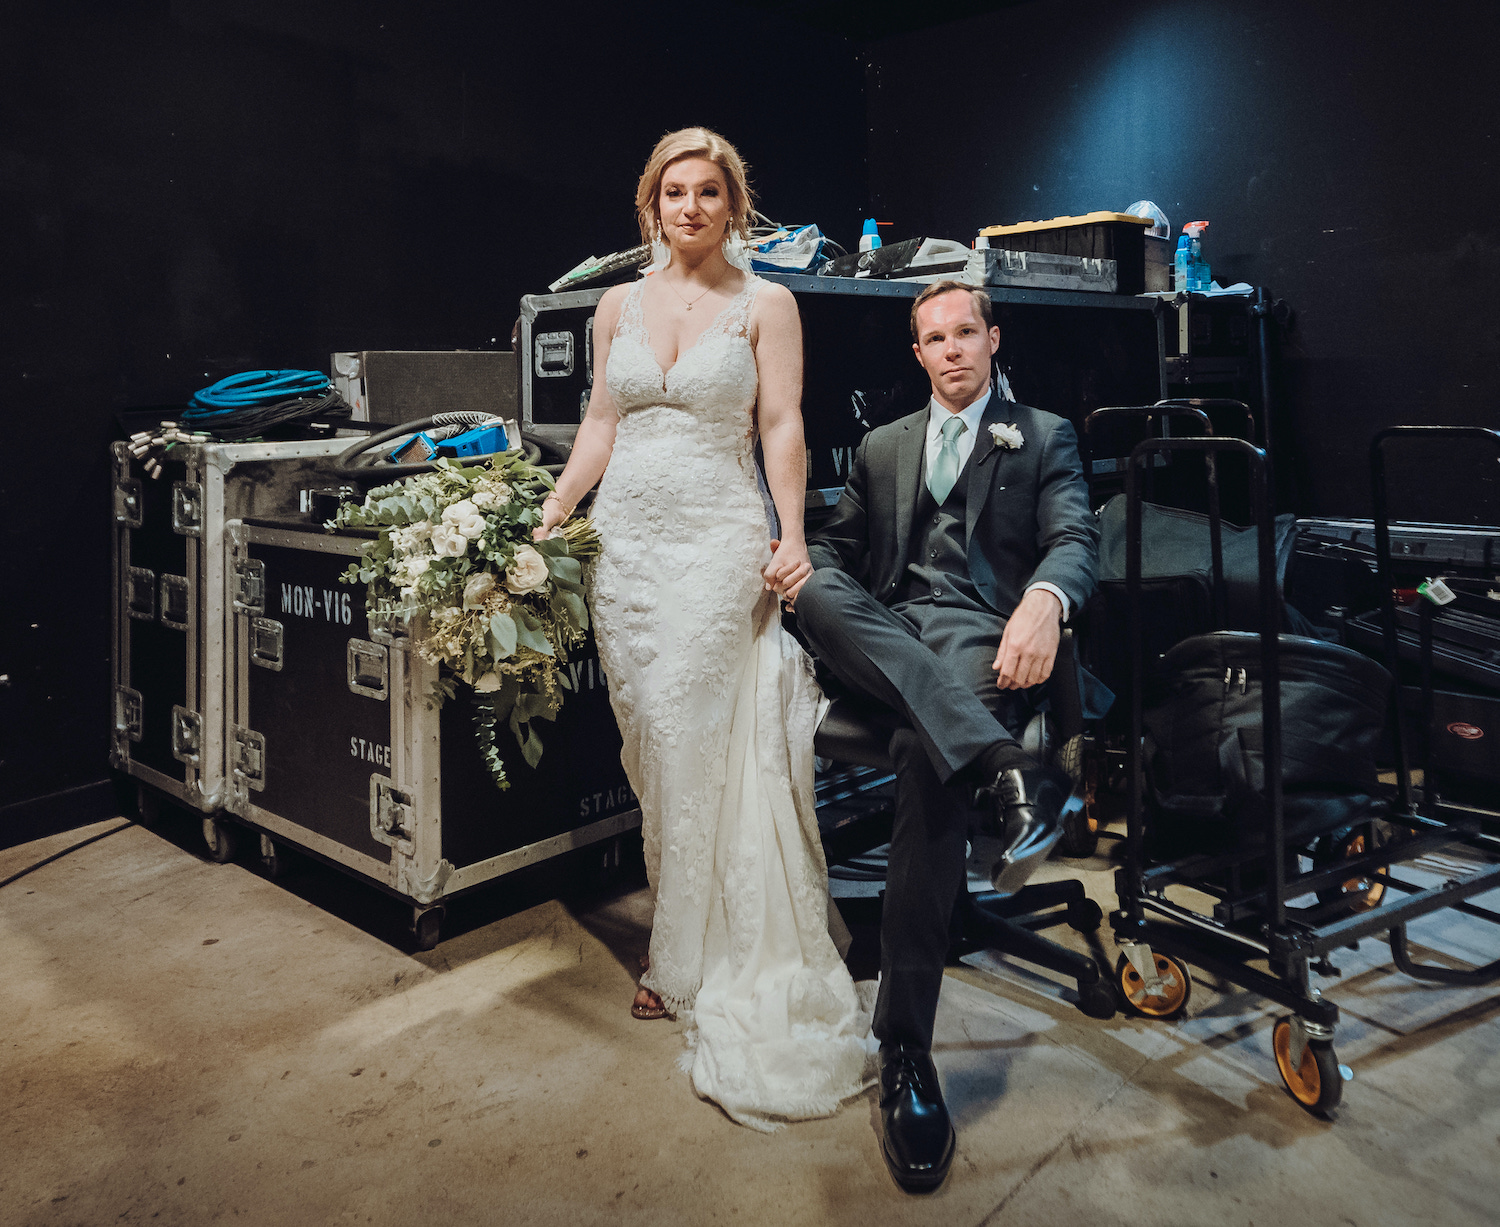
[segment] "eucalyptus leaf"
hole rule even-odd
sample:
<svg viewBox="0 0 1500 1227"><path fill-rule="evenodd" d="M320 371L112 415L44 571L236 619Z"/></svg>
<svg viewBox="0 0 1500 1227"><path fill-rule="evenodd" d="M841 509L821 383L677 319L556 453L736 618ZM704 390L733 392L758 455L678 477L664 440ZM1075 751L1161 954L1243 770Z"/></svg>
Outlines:
<svg viewBox="0 0 1500 1227"><path fill-rule="evenodd" d="M492 650L497 660L509 658L515 651L518 639L516 621L507 613L497 613L489 619L489 629L492 642Z"/></svg>

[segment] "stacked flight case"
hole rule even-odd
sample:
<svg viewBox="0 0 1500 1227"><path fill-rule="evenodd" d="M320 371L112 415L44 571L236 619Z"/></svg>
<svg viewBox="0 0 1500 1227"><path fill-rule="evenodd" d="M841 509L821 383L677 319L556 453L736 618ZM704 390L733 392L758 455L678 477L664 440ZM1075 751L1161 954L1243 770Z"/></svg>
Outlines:
<svg viewBox="0 0 1500 1227"><path fill-rule="evenodd" d="M368 534L328 533L307 517L259 518L229 525L230 703L227 726L229 811L271 841L290 843L411 903L416 944L424 950L436 942L446 899L517 869L613 837L640 825L640 812L620 764L621 743L592 637L571 653L567 668L571 687L555 722L537 725L546 749L536 769L527 767L509 730L502 726L497 737L511 787L499 791L479 755L466 693L439 706L431 701L439 670L421 657L402 623L379 622L367 616L364 588L338 579L368 540Z"/></svg>
<svg viewBox="0 0 1500 1227"><path fill-rule="evenodd" d="M803 417L808 451L809 510L816 509L843 487L855 447L868 430L920 409L931 396L930 382L912 355L909 316L912 300L925 287L923 282L782 274L759 274L790 289L797 301L804 335ZM1164 307L1153 297L995 286L987 288L1001 334L1000 363L1017 400L1081 423L1087 413L1106 405L1151 404L1166 395ZM521 423L526 428L575 425L582 419L597 370L593 333L594 313L604 288L523 297L517 352L521 384Z"/></svg>
<svg viewBox="0 0 1500 1227"><path fill-rule="evenodd" d="M179 444L165 455L162 474L152 479L122 441L113 445L112 687L114 692L110 765L136 780L144 808L149 808L159 793L211 816L225 803L224 722L224 528L226 520L245 515L294 511L305 504L309 490L328 484L327 461L350 444L350 436L292 442Z"/></svg>

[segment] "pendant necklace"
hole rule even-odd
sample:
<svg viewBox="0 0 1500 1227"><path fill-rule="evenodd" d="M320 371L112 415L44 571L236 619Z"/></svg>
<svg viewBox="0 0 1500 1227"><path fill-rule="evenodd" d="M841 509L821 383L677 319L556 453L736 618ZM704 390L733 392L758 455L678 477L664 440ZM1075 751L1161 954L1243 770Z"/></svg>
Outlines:
<svg viewBox="0 0 1500 1227"><path fill-rule="evenodd" d="M684 302L687 311L691 311L694 304L700 300L719 285L724 279L728 272L727 267L717 280L698 295L691 300L684 297L665 277L663 272L663 280L680 300Z"/></svg>

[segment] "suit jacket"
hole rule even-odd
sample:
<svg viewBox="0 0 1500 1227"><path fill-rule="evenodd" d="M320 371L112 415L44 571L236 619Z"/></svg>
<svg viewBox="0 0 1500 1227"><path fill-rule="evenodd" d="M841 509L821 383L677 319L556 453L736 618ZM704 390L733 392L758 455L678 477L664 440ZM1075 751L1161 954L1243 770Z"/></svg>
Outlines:
<svg viewBox="0 0 1500 1227"><path fill-rule="evenodd" d="M1090 509L1074 429L1064 418L1000 398L997 390L986 407L970 459L966 522L968 574L984 600L1001 616L1009 618L1028 586L1044 580L1068 595L1071 610L1078 611L1095 588L1100 530ZM808 543L813 568L839 567L860 581L881 603L892 604L910 559L916 506L923 465L928 406L921 411L871 431L858 446L848 480L832 518ZM1024 442L1018 450L996 445L989 426L1008 421L1019 428Z"/></svg>

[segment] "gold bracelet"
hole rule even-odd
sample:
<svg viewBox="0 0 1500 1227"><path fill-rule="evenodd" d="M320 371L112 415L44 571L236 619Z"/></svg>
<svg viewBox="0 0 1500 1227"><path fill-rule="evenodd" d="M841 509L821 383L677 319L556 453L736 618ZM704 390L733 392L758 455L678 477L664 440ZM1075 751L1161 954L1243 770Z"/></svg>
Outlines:
<svg viewBox="0 0 1500 1227"><path fill-rule="evenodd" d="M556 501L562 510L564 519L568 518L576 508L576 504L569 505L564 502L555 490L546 495L543 502Z"/></svg>

